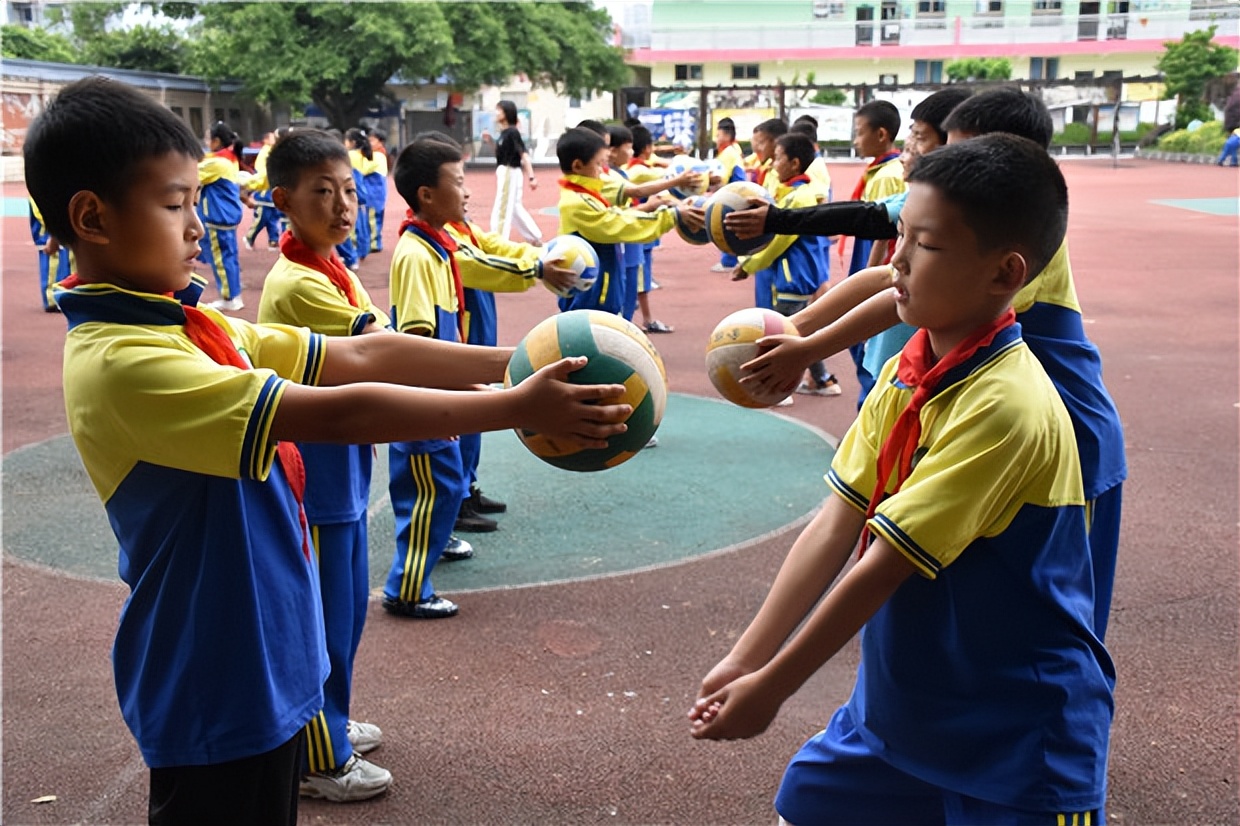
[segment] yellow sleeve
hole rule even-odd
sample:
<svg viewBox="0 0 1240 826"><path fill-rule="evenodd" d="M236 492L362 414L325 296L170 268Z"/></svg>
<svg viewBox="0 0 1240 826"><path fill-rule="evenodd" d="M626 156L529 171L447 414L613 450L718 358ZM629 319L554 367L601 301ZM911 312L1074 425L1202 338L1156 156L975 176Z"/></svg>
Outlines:
<svg viewBox="0 0 1240 826"><path fill-rule="evenodd" d="M408 237L406 232L393 256L390 274L390 295L395 316L393 320L399 333L413 332L433 336L437 325L437 314L436 265L440 264L429 251L422 249L419 241ZM449 266L445 261L442 266Z"/></svg>
<svg viewBox="0 0 1240 826"><path fill-rule="evenodd" d="M621 175L611 172L602 178L603 185L601 194L611 203L617 205L628 204L629 200L627 192L627 182Z"/></svg>
<svg viewBox="0 0 1240 826"><path fill-rule="evenodd" d="M314 270L292 263L281 256L264 281L257 320L263 324L273 323L307 327L324 335L345 337L359 334L373 321L383 326L390 324L387 315L374 306L367 292L353 273L349 275L359 306L355 308L326 276Z"/></svg>
<svg viewBox="0 0 1240 826"><path fill-rule="evenodd" d="M652 242L675 227L676 212L674 208L663 207L653 212L644 212L616 207L605 207L593 199L574 193L568 193L560 202L560 234L577 233L591 242L608 244L632 242Z"/></svg>
<svg viewBox="0 0 1240 826"><path fill-rule="evenodd" d="M198 162L198 169L199 183L204 186L221 179L235 182L238 171L237 165L223 157L209 156Z"/></svg>
<svg viewBox="0 0 1240 826"><path fill-rule="evenodd" d="M906 186L901 173L902 167L898 159L889 162L882 167L866 185L863 196L863 200L870 201L879 201L905 191Z"/></svg>
<svg viewBox="0 0 1240 826"><path fill-rule="evenodd" d="M458 241L458 249L455 255L462 282L465 287L492 292L524 292L537 282L541 269L537 248L530 245L511 241L493 233L483 233L475 226L474 231L478 243L477 247L466 237L453 233Z"/></svg>
<svg viewBox="0 0 1240 826"><path fill-rule="evenodd" d="M366 174L378 174L384 177L388 175L389 169L387 155L381 152L375 152Z"/></svg>
<svg viewBox="0 0 1240 826"><path fill-rule="evenodd" d="M267 162L271 147L264 145L259 151L254 163L254 174L244 183L243 188L249 191L262 191L270 188L267 179Z"/></svg>

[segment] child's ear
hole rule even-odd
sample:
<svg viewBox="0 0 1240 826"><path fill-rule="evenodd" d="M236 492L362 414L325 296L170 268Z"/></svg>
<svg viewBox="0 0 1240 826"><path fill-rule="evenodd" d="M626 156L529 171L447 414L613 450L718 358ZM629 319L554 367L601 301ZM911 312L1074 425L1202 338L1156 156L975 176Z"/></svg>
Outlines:
<svg viewBox="0 0 1240 826"><path fill-rule="evenodd" d="M106 245L110 240L107 233L107 204L94 192L83 190L74 194L69 203L68 216L72 229L79 239L87 243Z"/></svg>
<svg viewBox="0 0 1240 826"><path fill-rule="evenodd" d="M1025 286L1029 277L1029 267L1026 257L1018 251L1008 251L1000 261L1000 265L993 282L997 292L1006 293L1015 293Z"/></svg>
<svg viewBox="0 0 1240 826"><path fill-rule="evenodd" d="M281 186L277 186L271 190L272 201L276 208L282 212L288 213L289 198L287 190Z"/></svg>
<svg viewBox="0 0 1240 826"><path fill-rule="evenodd" d="M571 164L571 174L576 174L580 175L586 164L579 159L574 159Z"/></svg>

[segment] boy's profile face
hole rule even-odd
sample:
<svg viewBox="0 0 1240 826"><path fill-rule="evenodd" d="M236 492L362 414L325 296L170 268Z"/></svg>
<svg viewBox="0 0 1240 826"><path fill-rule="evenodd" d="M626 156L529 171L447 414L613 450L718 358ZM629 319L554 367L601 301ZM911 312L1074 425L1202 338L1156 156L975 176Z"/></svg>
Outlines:
<svg viewBox="0 0 1240 826"><path fill-rule="evenodd" d="M764 132L759 132L755 131L752 135L751 144L753 151L760 161L764 162L771 158L774 141L770 135Z"/></svg>
<svg viewBox="0 0 1240 826"><path fill-rule="evenodd" d="M890 138L884 128L874 128L868 119L859 116L854 118L854 133L853 145L860 157L877 157L885 153L890 145Z"/></svg>
<svg viewBox="0 0 1240 826"><path fill-rule="evenodd" d="M918 158L942 146L937 130L931 125L919 120L912 120L904 144L901 156L901 160L906 176Z"/></svg>
<svg viewBox="0 0 1240 826"><path fill-rule="evenodd" d="M935 354L942 356L977 327L993 319L995 307L1002 308L1007 283L997 281L1011 249L981 250L976 236L966 223L959 207L942 196L937 188L924 182L909 183L907 200L901 212L899 241L891 262L897 309L900 319L911 326L927 328Z"/></svg>
<svg viewBox="0 0 1240 826"><path fill-rule="evenodd" d="M89 283L109 283L138 292L165 294L183 289L190 283L204 230L195 210L195 202L199 189L197 160L178 152L170 152L141 161L128 176L132 183L119 201L108 202L91 192L78 192L70 202L70 217L79 240L75 246L80 278Z"/></svg>
<svg viewBox="0 0 1240 826"><path fill-rule="evenodd" d="M589 162L585 163L575 159L572 163L573 173L584 177L601 178L604 169L610 156L610 149L604 145Z"/></svg>
<svg viewBox="0 0 1240 826"><path fill-rule="evenodd" d="M612 167L622 167L628 163L634 156L632 143L624 143L617 146L611 147L609 154L610 162Z"/></svg>
<svg viewBox="0 0 1240 826"><path fill-rule="evenodd" d="M419 215L432 226L441 227L449 222L464 222L470 193L465 183L463 160L443 163L439 169L439 177L434 187L424 186L417 191L420 204Z"/></svg>
<svg viewBox="0 0 1240 826"><path fill-rule="evenodd" d="M799 161L788 157L782 146L776 143L774 151L773 169L778 176L781 182L785 182L795 177L801 173Z"/></svg>
<svg viewBox="0 0 1240 826"><path fill-rule="evenodd" d="M350 163L346 159L336 158L301 170L295 185L291 187L276 187L271 195L277 207L287 215L294 235L305 244L325 258L330 258L333 248L347 239L353 227L357 212L357 193Z"/></svg>

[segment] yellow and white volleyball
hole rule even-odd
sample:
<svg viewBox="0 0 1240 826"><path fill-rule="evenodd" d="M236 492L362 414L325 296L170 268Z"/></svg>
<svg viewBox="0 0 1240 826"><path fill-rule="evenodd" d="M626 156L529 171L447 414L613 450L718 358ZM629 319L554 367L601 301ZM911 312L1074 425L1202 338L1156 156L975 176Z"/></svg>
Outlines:
<svg viewBox="0 0 1240 826"><path fill-rule="evenodd" d="M742 240L724 225L724 219L732 212L750 209L750 199L755 198L763 199L768 203L774 204L771 194L761 185L746 180L726 184L709 197L705 207L706 228L712 243L723 252L735 255L747 255L760 251L774 239L774 233L764 233L752 239Z"/></svg>
<svg viewBox="0 0 1240 826"><path fill-rule="evenodd" d="M710 166L708 162L699 160L687 155L677 155L670 160L668 167L668 177L674 177L690 170L699 174L692 184L672 188L668 191L679 200L696 195L704 194L709 187L709 174Z"/></svg>
<svg viewBox="0 0 1240 826"><path fill-rule="evenodd" d="M246 170L238 170L236 178L236 183L241 186L245 186L253 179L254 175Z"/></svg>
<svg viewBox="0 0 1240 826"><path fill-rule="evenodd" d="M798 331L789 319L772 310L761 308L747 308L728 315L712 331L706 349L706 367L709 379L721 396L733 403L746 408L766 408L774 405L789 394L764 391L751 385L742 385L740 380L743 375L740 366L759 356L758 340L766 336L781 334L798 335Z"/></svg>
<svg viewBox="0 0 1240 826"><path fill-rule="evenodd" d="M554 263L558 267L573 271L577 277L572 286L566 290L552 289L560 296L567 297L574 292L586 292L592 287L599 275L599 261L596 251L587 241L577 235L561 235L553 238L542 247L539 257L543 264Z"/></svg>
<svg viewBox="0 0 1240 826"><path fill-rule="evenodd" d="M705 226L696 231L692 230L682 216L682 212L678 210L675 227L679 236L688 243L694 245L705 245L711 243ZM704 208L707 198L699 195L687 198L683 203L698 208Z"/></svg>
<svg viewBox="0 0 1240 826"><path fill-rule="evenodd" d="M573 471L596 471L614 467L633 457L648 443L660 424L667 403L667 377L662 359L647 337L636 325L614 314L592 310L574 310L550 317L531 329L514 351L505 374L505 386L515 386L541 368L564 357L587 356L586 366L570 374L568 381L577 384L616 384L625 386L624 396L615 403L631 405L632 411L626 420L627 431L609 438L607 447L602 449L583 449L534 432L518 429L517 434L524 445L536 456L554 466Z"/></svg>

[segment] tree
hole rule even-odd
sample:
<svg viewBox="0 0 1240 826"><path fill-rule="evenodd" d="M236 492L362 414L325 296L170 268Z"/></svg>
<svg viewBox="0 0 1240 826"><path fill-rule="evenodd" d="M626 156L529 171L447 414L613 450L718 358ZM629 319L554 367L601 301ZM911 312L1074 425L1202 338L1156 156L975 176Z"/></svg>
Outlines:
<svg viewBox="0 0 1240 826"><path fill-rule="evenodd" d="M1210 119L1210 108L1203 95L1209 81L1236 70L1238 53L1236 49L1212 42L1217 26L1211 26L1207 29L1186 33L1181 41L1164 43L1165 50L1155 66L1165 75L1165 88L1164 99L1178 97L1175 127L1184 128L1193 120L1206 121Z"/></svg>
<svg viewBox="0 0 1240 826"><path fill-rule="evenodd" d="M945 67L945 72L950 81L955 82L982 80L1005 80L1010 79L1012 70L1011 62L1006 58L966 58L948 63Z"/></svg>
<svg viewBox="0 0 1240 826"><path fill-rule="evenodd" d="M261 102L313 100L332 124L342 129L355 124L373 104L383 99L385 87L393 78L410 82L446 77L460 92L502 82L517 72L571 95L591 89L620 87L628 74L620 50L605 43L611 19L588 3L525 2L360 3L208 3L198 7L190 64L192 71L214 81L238 79L248 95ZM185 4L161 4L164 13L175 12L168 6Z"/></svg>
<svg viewBox="0 0 1240 826"><path fill-rule="evenodd" d="M188 49L184 38L169 28L142 25L123 30L104 31L84 44L83 51L84 62L94 65L175 74L183 72L186 66Z"/></svg>
<svg viewBox="0 0 1240 826"><path fill-rule="evenodd" d="M77 51L71 41L65 36L37 28L28 29L18 25L3 25L0 29L0 55L6 58L24 59L40 61L68 63L78 63Z"/></svg>

